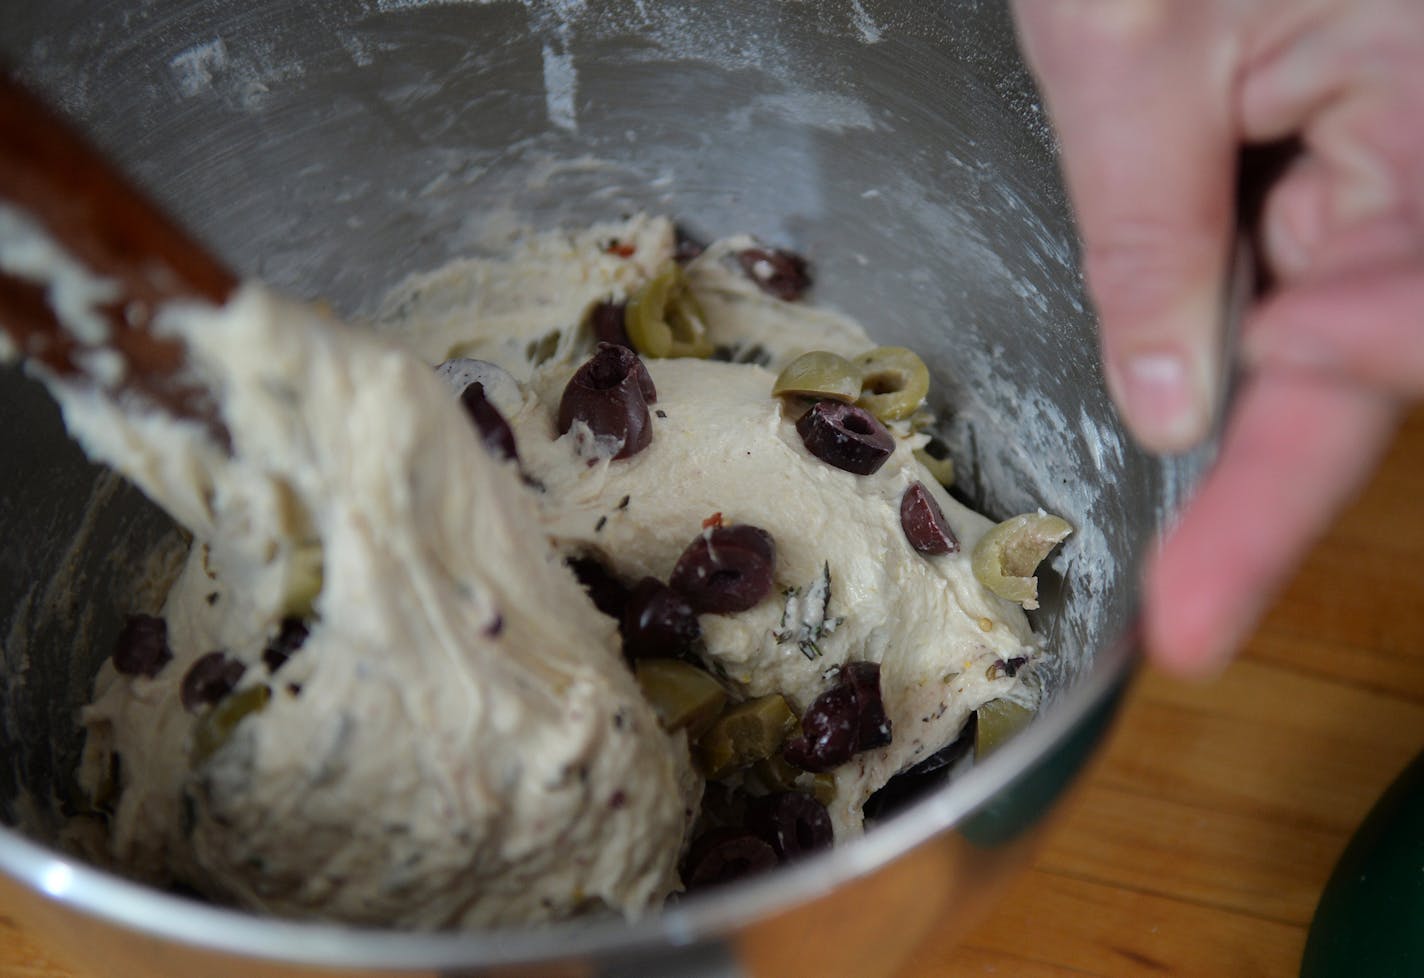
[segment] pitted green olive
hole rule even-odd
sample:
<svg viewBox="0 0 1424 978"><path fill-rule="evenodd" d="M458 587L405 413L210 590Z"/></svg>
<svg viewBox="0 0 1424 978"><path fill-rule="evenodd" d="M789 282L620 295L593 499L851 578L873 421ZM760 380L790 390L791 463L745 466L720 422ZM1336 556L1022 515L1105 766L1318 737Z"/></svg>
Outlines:
<svg viewBox="0 0 1424 978"><path fill-rule="evenodd" d="M717 719L726 701L726 693L717 681L707 672L680 660L663 658L640 659L635 666L635 674L644 696L652 706L662 726L670 732L686 728L691 739L699 736Z"/></svg>
<svg viewBox="0 0 1424 978"><path fill-rule="evenodd" d="M783 369L774 384L772 391L773 395L794 395L852 403L861 395L860 372L851 362L836 354L824 351L814 351L799 356Z"/></svg>
<svg viewBox="0 0 1424 978"><path fill-rule="evenodd" d="M955 471L953 461L950 457L936 458L923 449L915 449L913 455L942 486L948 487L953 484Z"/></svg>
<svg viewBox="0 0 1424 978"><path fill-rule="evenodd" d="M861 374L862 389L857 404L883 421L898 420L910 417L922 403L929 390L929 372L923 361L911 350L901 347L878 347L856 357L853 362Z"/></svg>
<svg viewBox="0 0 1424 978"><path fill-rule="evenodd" d="M757 779L766 790L772 793L795 791L810 794L824 805L829 806L834 797L835 789L834 776L828 772L812 774L790 764L781 754L777 753L757 762L752 769Z"/></svg>
<svg viewBox="0 0 1424 978"><path fill-rule="evenodd" d="M771 694L736 705L718 719L702 737L698 744L698 760L705 776L710 780L718 780L779 752L788 736L798 728L798 721L784 698L778 694Z"/></svg>
<svg viewBox="0 0 1424 978"><path fill-rule="evenodd" d="M654 358L683 357L707 358L715 349L707 333L706 316L687 282L681 266L670 261L630 298L625 314L625 329L632 346L642 355Z"/></svg>
<svg viewBox="0 0 1424 978"><path fill-rule="evenodd" d="M271 697L270 689L264 685L254 685L233 693L201 716L194 727L190 749L190 762L195 767L201 764L225 745L243 719L265 708Z"/></svg>
<svg viewBox="0 0 1424 978"><path fill-rule="evenodd" d="M974 575L985 587L998 596L1018 603L1030 610L1038 608L1036 568L1052 549L1072 532L1072 527L1062 518L1044 513L1031 513L1014 517L993 527L979 540L974 549L971 564Z"/></svg>
<svg viewBox="0 0 1424 978"><path fill-rule="evenodd" d="M981 760L996 750L1029 724L1035 712L1009 700L997 699L987 702L977 710L975 741L975 757Z"/></svg>
<svg viewBox="0 0 1424 978"><path fill-rule="evenodd" d="M319 541L294 546L289 559L288 571L282 610L284 617L304 619L312 616L315 602L323 587L324 575L323 549Z"/></svg>

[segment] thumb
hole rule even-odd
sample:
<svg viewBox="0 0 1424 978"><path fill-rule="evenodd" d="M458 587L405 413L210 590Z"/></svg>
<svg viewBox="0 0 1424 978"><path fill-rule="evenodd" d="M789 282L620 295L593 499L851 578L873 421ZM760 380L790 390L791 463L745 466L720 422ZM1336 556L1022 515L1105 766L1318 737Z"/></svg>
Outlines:
<svg viewBox="0 0 1424 978"><path fill-rule="evenodd" d="M1082 238L1084 273L1098 313L1108 387L1134 437L1149 450L1171 452L1189 449L1210 430L1220 372L1223 291L1234 217L1236 138L1230 105L1236 48L1217 27L1217 3L1168 3L1157 0L1015 0L1020 35L1059 135L1065 174Z"/></svg>

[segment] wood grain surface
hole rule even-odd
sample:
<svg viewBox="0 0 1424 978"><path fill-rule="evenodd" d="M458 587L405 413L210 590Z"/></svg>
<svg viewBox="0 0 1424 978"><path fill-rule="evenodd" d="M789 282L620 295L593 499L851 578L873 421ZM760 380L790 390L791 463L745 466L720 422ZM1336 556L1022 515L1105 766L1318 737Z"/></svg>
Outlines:
<svg viewBox="0 0 1424 978"><path fill-rule="evenodd" d="M1148 671L1137 684L1106 751L1071 796L1036 860L983 925L957 946L932 940L915 952L902 978L1084 978L1162 978L1287 978L1296 974L1312 912L1336 858L1378 795L1424 745L1424 592L1419 573L1424 541L1424 410L1408 417L1391 454L1371 486L1306 559L1294 581L1273 606L1240 660L1212 684L1187 686ZM8 978L103 978L66 967L61 948L22 931L0 903L0 974Z"/></svg>

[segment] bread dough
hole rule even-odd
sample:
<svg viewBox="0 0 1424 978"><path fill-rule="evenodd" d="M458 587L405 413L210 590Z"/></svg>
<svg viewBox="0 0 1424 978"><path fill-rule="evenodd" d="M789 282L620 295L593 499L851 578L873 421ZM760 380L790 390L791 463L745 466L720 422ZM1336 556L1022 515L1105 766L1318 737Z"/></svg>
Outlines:
<svg viewBox="0 0 1424 978"><path fill-rule="evenodd" d="M162 608L174 657L155 678L121 675L106 663L82 719L90 732L82 778L93 793L117 792L105 853L120 869L157 883L182 882L212 896L271 913L418 928L474 927L555 919L603 906L636 917L677 890L677 862L693 828L702 787L683 735L664 734L622 659L614 622L596 611L562 560L592 555L626 581L667 575L710 517L764 528L776 540L775 589L743 614L701 616L707 663L740 695L780 692L802 711L850 660L877 661L894 740L837 768L831 813L838 841L860 832L862 803L891 776L954 740L971 711L990 699L1031 695L998 663L1039 653L1022 611L978 585L968 555L991 523L950 499L912 454L927 438L894 422L895 453L875 475L853 476L811 456L770 390L779 368L807 349L855 355L874 345L857 324L826 310L765 295L736 266L743 238L716 243L687 267L716 342L744 361L648 360L658 394L651 446L625 461L591 456L574 431L559 437L553 422L565 381L593 349L582 320L593 302L624 298L673 255L674 230L667 220L638 217L574 232L527 234L503 256L459 262L401 286L372 323L349 327L248 284L223 310L172 309L163 322L187 343L196 373L218 393L230 454L192 422L114 409L81 389L61 392L67 422L88 449L132 478L194 533L191 555ZM246 665L234 695L263 684L271 694L205 761L193 762L194 726L209 708L184 709L181 682L194 660L216 649ZM497 461L482 448L460 403L429 367L455 355L499 363L516 381L490 394L515 432L520 462ZM928 558L909 547L899 521L900 496L917 480L932 492L962 545L958 553ZM308 639L275 673L262 660L315 557L322 570Z"/></svg>

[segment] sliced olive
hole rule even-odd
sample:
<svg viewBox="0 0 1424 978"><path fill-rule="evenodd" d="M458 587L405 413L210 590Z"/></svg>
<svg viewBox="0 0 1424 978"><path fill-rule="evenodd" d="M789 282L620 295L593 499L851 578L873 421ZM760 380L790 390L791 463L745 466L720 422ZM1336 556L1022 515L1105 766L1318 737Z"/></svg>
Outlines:
<svg viewBox="0 0 1424 978"><path fill-rule="evenodd" d="M709 780L718 780L779 752L785 740L797 727L797 719L784 698L778 694L771 694L736 705L720 717L701 738L698 744L698 758L704 773Z"/></svg>
<svg viewBox="0 0 1424 978"><path fill-rule="evenodd" d="M911 350L901 347L878 347L856 357L853 362L861 372L862 390L857 403L883 421L904 419L911 416L923 401L929 389L929 372L923 361Z"/></svg>
<svg viewBox="0 0 1424 978"><path fill-rule="evenodd" d="M670 732L687 728L690 738L696 738L709 728L718 717L726 701L726 692L709 673L680 660L662 658L639 660L634 671L644 696L652 706L662 726Z"/></svg>
<svg viewBox="0 0 1424 978"><path fill-rule="evenodd" d="M949 457L941 458L936 458L923 449L916 449L913 453L914 457L927 469L937 482L947 488L953 484L955 472L953 460Z"/></svg>
<svg viewBox="0 0 1424 978"><path fill-rule="evenodd" d="M156 677L173 657L167 641L167 628L165 620L160 617L143 614L136 614L128 617L118 636L112 656L112 660L115 670L121 674L131 676Z"/></svg>
<svg viewBox="0 0 1424 978"><path fill-rule="evenodd" d="M298 544L292 551L288 563L288 571L282 610L283 617L304 619L312 616L314 604L322 589L324 574L322 545L318 542Z"/></svg>
<svg viewBox="0 0 1424 978"><path fill-rule="evenodd" d="M780 754L775 754L756 763L751 770L762 786L770 793L789 791L798 791L810 794L824 805L829 805L835 794L835 780L833 775L828 773L811 774L792 765Z"/></svg>
<svg viewBox="0 0 1424 978"><path fill-rule="evenodd" d="M1043 513L1032 513L1016 516L993 527L976 544L972 557L972 570L979 582L999 597L1020 603L1026 610L1038 608L1036 568L1052 549L1072 532L1072 527L1063 518Z"/></svg>
<svg viewBox="0 0 1424 978"><path fill-rule="evenodd" d="M836 354L824 351L814 351L799 356L783 369L773 385L772 395L794 395L852 403L860 396L862 386L859 370L851 362Z"/></svg>
<svg viewBox="0 0 1424 978"><path fill-rule="evenodd" d="M254 685L235 693L224 700L199 719L194 727L190 750L190 763L195 766L200 765L225 745L240 722L248 716L261 711L271 699L270 689L264 685Z"/></svg>
<svg viewBox="0 0 1424 978"><path fill-rule="evenodd" d="M714 346L707 335L706 316L686 280L681 265L671 261L630 298L625 314L626 333L634 349L640 354L654 358L683 357L705 358L713 354Z"/></svg>
<svg viewBox="0 0 1424 978"><path fill-rule="evenodd" d="M1034 715L1034 711L1008 700L996 699L984 704L977 711L975 746L975 759L982 759L996 750L1029 724Z"/></svg>

